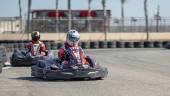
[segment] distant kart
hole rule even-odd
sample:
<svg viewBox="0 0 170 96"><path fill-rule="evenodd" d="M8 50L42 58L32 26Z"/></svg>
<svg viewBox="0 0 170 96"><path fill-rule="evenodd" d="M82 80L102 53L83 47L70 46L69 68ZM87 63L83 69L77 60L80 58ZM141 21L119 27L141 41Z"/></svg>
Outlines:
<svg viewBox="0 0 170 96"><path fill-rule="evenodd" d="M170 49L170 43L167 43L165 46L165 48Z"/></svg>
<svg viewBox="0 0 170 96"><path fill-rule="evenodd" d="M26 50L14 50L14 51L10 59L12 59L10 61L12 66L30 66L36 64L37 64L38 60L44 59L43 58L43 56L37 55L38 56L33 56L27 55L27 54Z"/></svg>
<svg viewBox="0 0 170 96"><path fill-rule="evenodd" d="M63 69L59 69L55 70L50 67L51 64L51 61L45 60L39 60L38 64L35 65L31 67L31 75L35 77L44 79L45 80L59 80L76 79L102 79L106 77L108 73L108 71L106 67L103 67L99 65L95 65L97 66L93 68L91 67L86 67L86 68L81 65L75 65L69 68ZM57 60L53 61L52 62L57 62Z"/></svg>
<svg viewBox="0 0 170 96"><path fill-rule="evenodd" d="M5 63L8 59L7 60L6 49L4 46L0 46L0 74L2 72L2 68L5 64Z"/></svg>

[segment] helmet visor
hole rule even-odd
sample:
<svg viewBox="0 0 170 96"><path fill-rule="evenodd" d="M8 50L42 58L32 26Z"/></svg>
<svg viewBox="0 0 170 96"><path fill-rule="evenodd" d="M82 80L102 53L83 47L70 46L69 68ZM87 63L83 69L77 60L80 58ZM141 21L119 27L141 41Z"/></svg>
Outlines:
<svg viewBox="0 0 170 96"><path fill-rule="evenodd" d="M69 41L76 43L80 40L79 39L78 37L71 37L70 36Z"/></svg>
<svg viewBox="0 0 170 96"><path fill-rule="evenodd" d="M35 41L40 39L40 36L32 36L32 39L35 40Z"/></svg>

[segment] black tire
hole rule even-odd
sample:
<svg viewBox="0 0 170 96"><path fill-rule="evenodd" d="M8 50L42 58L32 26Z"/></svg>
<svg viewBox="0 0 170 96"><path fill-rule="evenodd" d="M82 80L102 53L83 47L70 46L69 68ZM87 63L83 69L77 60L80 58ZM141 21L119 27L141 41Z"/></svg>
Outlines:
<svg viewBox="0 0 170 96"><path fill-rule="evenodd" d="M108 48L116 48L116 43L113 41L108 41L107 44Z"/></svg>
<svg viewBox="0 0 170 96"><path fill-rule="evenodd" d="M107 48L108 46L107 45L107 41L99 41L99 48Z"/></svg>
<svg viewBox="0 0 170 96"><path fill-rule="evenodd" d="M153 48L153 42L151 41L144 41L144 48Z"/></svg>
<svg viewBox="0 0 170 96"><path fill-rule="evenodd" d="M53 50L57 50L57 43L55 42L51 42L51 49Z"/></svg>
<svg viewBox="0 0 170 96"><path fill-rule="evenodd" d="M116 44L116 48L124 48L124 42L121 41L117 41Z"/></svg>
<svg viewBox="0 0 170 96"><path fill-rule="evenodd" d="M61 42L60 42L58 43L57 44L57 49L59 49L65 44Z"/></svg>
<svg viewBox="0 0 170 96"><path fill-rule="evenodd" d="M162 45L163 48L167 48L167 46L169 42L170 41L164 41L163 40Z"/></svg>
<svg viewBox="0 0 170 96"><path fill-rule="evenodd" d="M133 48L133 42L125 42L125 48Z"/></svg>
<svg viewBox="0 0 170 96"><path fill-rule="evenodd" d="M97 77L99 78L95 78L95 80L103 80L103 77Z"/></svg>
<svg viewBox="0 0 170 96"><path fill-rule="evenodd" d="M99 43L97 41L93 41L91 42L90 43L90 48L95 49L99 48Z"/></svg>
<svg viewBox="0 0 170 96"><path fill-rule="evenodd" d="M160 41L154 41L153 44L154 48L162 48L162 42Z"/></svg>
<svg viewBox="0 0 170 96"><path fill-rule="evenodd" d="M83 49L87 49L91 47L90 46L89 42L85 41L84 41L80 43L80 45Z"/></svg>
<svg viewBox="0 0 170 96"><path fill-rule="evenodd" d="M133 46L134 44L134 48L143 48L144 46L143 47L143 42L134 42Z"/></svg>

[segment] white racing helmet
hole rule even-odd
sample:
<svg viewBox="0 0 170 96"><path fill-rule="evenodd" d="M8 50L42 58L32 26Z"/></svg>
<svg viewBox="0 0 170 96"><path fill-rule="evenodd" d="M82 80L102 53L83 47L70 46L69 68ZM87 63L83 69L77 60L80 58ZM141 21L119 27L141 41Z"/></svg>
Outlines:
<svg viewBox="0 0 170 96"><path fill-rule="evenodd" d="M71 30L67 32L66 42L71 46L78 45L80 38L80 33L79 35L78 31L74 30Z"/></svg>

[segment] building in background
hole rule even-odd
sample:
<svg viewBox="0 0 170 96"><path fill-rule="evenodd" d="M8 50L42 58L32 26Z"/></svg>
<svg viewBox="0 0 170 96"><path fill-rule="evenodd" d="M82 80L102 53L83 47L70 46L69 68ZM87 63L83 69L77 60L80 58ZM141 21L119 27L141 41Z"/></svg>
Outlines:
<svg viewBox="0 0 170 96"><path fill-rule="evenodd" d="M1 33L5 34L10 33L15 33L23 31L21 29L20 31L20 26L24 26L22 25L20 25L20 18L18 17L0 17L0 33L3 34Z"/></svg>
<svg viewBox="0 0 170 96"><path fill-rule="evenodd" d="M36 30L42 32L56 32L56 23L58 18L58 28L59 32L66 32L68 28L68 10L58 10L58 14L57 16L56 10L32 10L32 30ZM79 30L81 32L87 32L88 30L88 20L87 20L89 15L88 12L88 10L71 10L71 14L72 28ZM92 32L104 31L104 19L103 10L91 10L91 15L90 13L91 21L90 19L91 27ZM109 10L107 10L107 18L111 18L111 11ZM109 24L109 20L107 20L107 24ZM58 16L57 18L55 17Z"/></svg>

